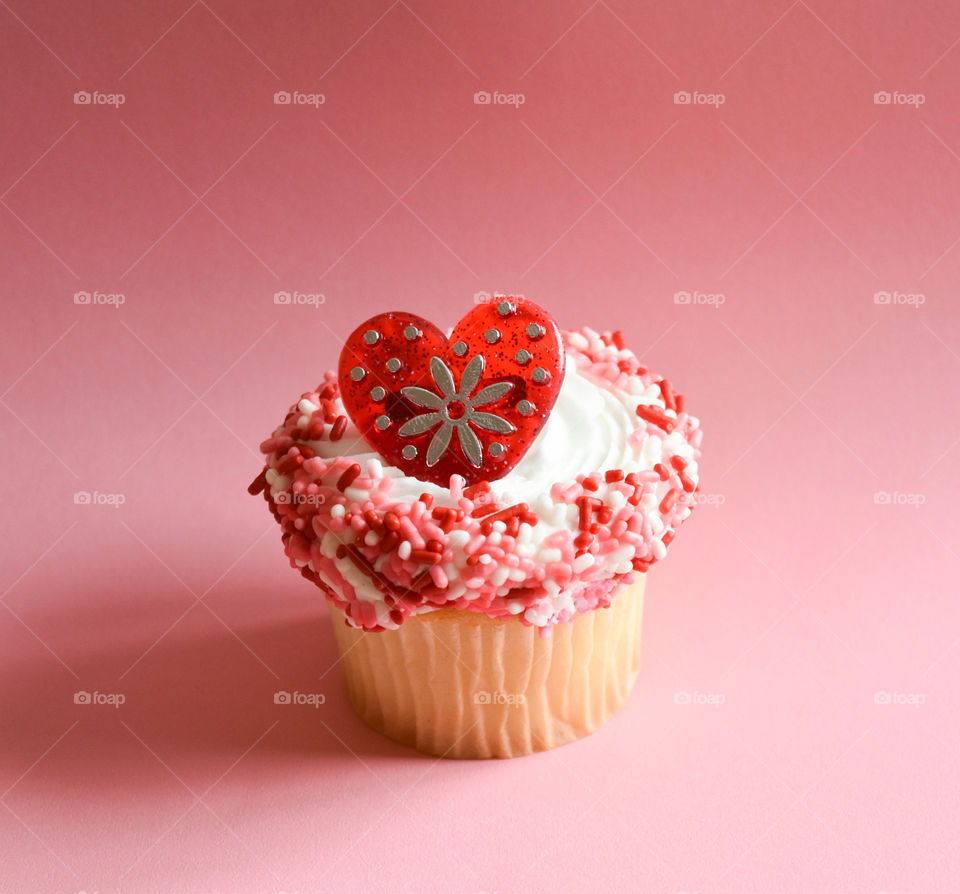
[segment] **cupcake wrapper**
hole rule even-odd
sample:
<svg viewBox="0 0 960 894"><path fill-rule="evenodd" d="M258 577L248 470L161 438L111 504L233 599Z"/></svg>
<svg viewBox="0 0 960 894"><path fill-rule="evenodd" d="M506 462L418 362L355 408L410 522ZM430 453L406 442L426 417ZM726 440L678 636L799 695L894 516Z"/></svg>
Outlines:
<svg viewBox="0 0 960 894"><path fill-rule="evenodd" d="M626 701L639 670L641 622L645 576L639 573L631 584L620 589L609 608L594 609L555 626L546 637L515 619L502 620L448 608L407 619L397 631L366 632L347 625L342 612L330 605L349 700L362 721L388 737L430 755L453 758L508 758L550 749L582 737L598 729Z"/></svg>

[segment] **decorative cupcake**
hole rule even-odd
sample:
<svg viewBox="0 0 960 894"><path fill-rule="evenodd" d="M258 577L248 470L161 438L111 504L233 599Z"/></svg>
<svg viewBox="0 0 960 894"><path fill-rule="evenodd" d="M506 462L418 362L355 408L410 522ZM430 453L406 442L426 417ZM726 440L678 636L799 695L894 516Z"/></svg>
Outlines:
<svg viewBox="0 0 960 894"><path fill-rule="evenodd" d="M432 755L466 758L511 757L555 747L594 732L625 702L638 672L642 605L647 570L661 558L696 501L701 430L667 380L651 372L625 346L621 332L561 331L544 309L520 297L504 297L474 307L448 335L418 315L396 312L377 315L357 328L343 347L338 368L290 408L282 425L260 446L267 463L249 490L263 494L279 525L290 564L323 591L329 602L349 700L364 722L388 736Z"/></svg>

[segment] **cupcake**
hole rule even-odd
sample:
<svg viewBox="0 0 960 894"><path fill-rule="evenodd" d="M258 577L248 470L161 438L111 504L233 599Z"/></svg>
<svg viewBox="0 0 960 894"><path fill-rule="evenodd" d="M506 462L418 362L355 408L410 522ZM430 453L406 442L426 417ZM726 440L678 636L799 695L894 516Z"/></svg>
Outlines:
<svg viewBox="0 0 960 894"><path fill-rule="evenodd" d="M512 757L555 747L596 731L626 701L639 670L641 619L646 578L694 507L698 487L701 429L667 379L648 370L626 346L621 332L561 331L546 311L524 298L504 296L476 306L447 334L414 313L379 314L356 328L343 347L338 368L300 397L261 448L267 462L249 490L263 494L277 522L290 563L328 599L349 701L362 720L387 736L431 755L460 758Z"/></svg>

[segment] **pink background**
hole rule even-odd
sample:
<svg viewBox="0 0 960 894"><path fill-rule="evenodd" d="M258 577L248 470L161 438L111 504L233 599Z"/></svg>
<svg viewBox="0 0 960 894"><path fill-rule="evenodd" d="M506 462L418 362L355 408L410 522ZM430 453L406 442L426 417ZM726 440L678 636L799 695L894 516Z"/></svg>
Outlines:
<svg viewBox="0 0 960 894"><path fill-rule="evenodd" d="M0 372L5 550L0 555L0 888L26 892L387 891L954 892L960 868L960 652L957 623L960 340L957 285L960 268L960 7L946 2L627 3L622 0L441 4L408 0L331 4L169 0L148 4L2 0L1 9L0 281L6 318ZM347 710L320 594L286 568L275 524L244 488L261 468L256 446L337 356L342 337L370 313L403 307L450 326L481 290L522 293L551 308L562 327L622 328L641 357L683 389L705 428L704 504L650 578L642 676L626 709L598 735L555 752L503 763L434 762L371 733ZM322 709L273 705L279 689L324 693ZM124 695L123 707L73 704L77 690ZM322 106L273 104L276 90L325 95ZM474 104L479 90L525 95L523 106ZM124 105L74 104L75 91L124 94ZM674 103L675 91L723 94L723 105ZM276 305L278 290L324 296L313 305ZM77 291L123 296L123 305L74 303ZM876 105L877 90L924 98ZM123 505L73 502L82 490Z"/></svg>

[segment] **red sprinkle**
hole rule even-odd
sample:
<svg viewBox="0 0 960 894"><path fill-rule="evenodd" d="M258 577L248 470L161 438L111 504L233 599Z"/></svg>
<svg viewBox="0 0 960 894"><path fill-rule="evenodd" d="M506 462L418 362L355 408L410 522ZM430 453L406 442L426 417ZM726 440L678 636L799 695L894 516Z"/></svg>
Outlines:
<svg viewBox="0 0 960 894"><path fill-rule="evenodd" d="M423 502L428 509L432 506L433 502L433 496L427 493L423 493L419 496L419 500Z"/></svg>
<svg viewBox="0 0 960 894"><path fill-rule="evenodd" d="M401 541L400 535L395 531L388 531L380 542L380 547L384 553L390 552L397 548Z"/></svg>
<svg viewBox="0 0 960 894"><path fill-rule="evenodd" d="M667 379L664 379L659 382L660 391L667 408L676 410L676 404L674 395L671 384Z"/></svg>
<svg viewBox="0 0 960 894"><path fill-rule="evenodd" d="M475 501L476 496L482 494L489 493L490 489L489 483L485 481L481 481L464 489L463 496L471 501Z"/></svg>
<svg viewBox="0 0 960 894"><path fill-rule="evenodd" d="M341 439L346 429L348 421L346 415L339 415L334 422L330 434L330 441L337 441Z"/></svg>
<svg viewBox="0 0 960 894"><path fill-rule="evenodd" d="M267 487L266 476L266 467L260 473L248 487L248 493L255 495L261 493Z"/></svg>
<svg viewBox="0 0 960 894"><path fill-rule="evenodd" d="M579 508L579 520L578 524L581 531L586 532L591 531L593 521L593 513L595 509L599 509L603 507L602 501L597 498L582 496L577 498L576 502Z"/></svg>
<svg viewBox="0 0 960 894"><path fill-rule="evenodd" d="M512 526L508 522L516 518L516 529L519 530L519 525L521 520L526 520L526 516L530 515L528 503L519 503L495 512L486 516L481 524L481 532L488 535L492 529L495 522L500 521L508 523L508 532ZM514 532L511 536L515 536Z"/></svg>
<svg viewBox="0 0 960 894"><path fill-rule="evenodd" d="M619 330L616 331L611 334L611 340L618 350L625 350L625 338L623 332Z"/></svg>
<svg viewBox="0 0 960 894"><path fill-rule="evenodd" d="M659 508L661 512L666 513L672 509L678 498L680 492L675 489L671 489L664 497L660 504Z"/></svg>
<svg viewBox="0 0 960 894"><path fill-rule="evenodd" d="M415 561L431 565L435 565L441 563L442 553L423 549L415 549L411 551L411 559Z"/></svg>
<svg viewBox="0 0 960 894"><path fill-rule="evenodd" d="M396 513L392 511L387 511L384 516L383 521L386 528L392 532L398 531L400 527L400 520Z"/></svg>
<svg viewBox="0 0 960 894"><path fill-rule="evenodd" d="M672 431L675 425L675 421L666 416L663 411L655 407L642 404L638 404L636 411L637 415L646 422L653 424L663 429L668 433Z"/></svg>
<svg viewBox="0 0 960 894"><path fill-rule="evenodd" d="M599 489L599 485L593 478L588 476L584 478L584 479L581 483L584 489L591 491L596 491Z"/></svg>
<svg viewBox="0 0 960 894"><path fill-rule="evenodd" d="M342 492L354 482L361 473L361 468L359 464L353 463L341 475L337 482L337 488Z"/></svg>
<svg viewBox="0 0 960 894"><path fill-rule="evenodd" d="M678 415L685 412L685 396L681 394L675 395L675 400L676 410Z"/></svg>
<svg viewBox="0 0 960 894"><path fill-rule="evenodd" d="M363 512L363 518L378 536L383 536L385 532L385 527L378 514L374 509L368 509Z"/></svg>
<svg viewBox="0 0 960 894"><path fill-rule="evenodd" d="M471 511L471 517L477 518L489 515L498 511L498 507L494 502L486 505L481 505Z"/></svg>
<svg viewBox="0 0 960 894"><path fill-rule="evenodd" d="M662 463L658 463L654 465L654 470L659 476L661 481L668 480L670 473L666 466Z"/></svg>
<svg viewBox="0 0 960 894"><path fill-rule="evenodd" d="M615 469L609 470L605 473L605 481L608 483L612 483L622 481L624 478L624 472L619 469Z"/></svg>

